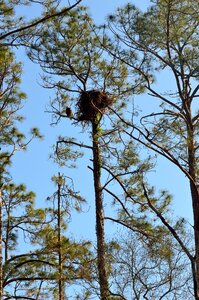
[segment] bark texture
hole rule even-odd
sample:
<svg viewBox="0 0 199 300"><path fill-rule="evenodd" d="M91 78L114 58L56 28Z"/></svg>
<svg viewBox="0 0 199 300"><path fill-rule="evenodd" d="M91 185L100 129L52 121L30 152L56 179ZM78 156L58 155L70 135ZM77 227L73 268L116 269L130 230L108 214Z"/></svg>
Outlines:
<svg viewBox="0 0 199 300"><path fill-rule="evenodd" d="M95 194L96 216L96 225L97 247L97 254L98 268L98 272L100 288L100 296L101 300L107 300L109 296L108 279L106 270L105 249L104 225L104 217L103 202L103 198L100 177L101 179L101 163L99 146L98 135L98 121L94 120L92 123L92 127L93 149L93 162L94 184Z"/></svg>
<svg viewBox="0 0 199 300"><path fill-rule="evenodd" d="M61 236L61 184L59 180L58 185L58 189L57 193L58 197L58 216L57 220L58 232L58 246L59 252L58 252L59 276L58 284L59 290L59 300L65 300L65 294L64 289L65 289L63 277L63 260L62 253ZM61 178L59 173L59 179Z"/></svg>
<svg viewBox="0 0 199 300"><path fill-rule="evenodd" d="M194 126L192 122L191 113L190 109L187 111L191 114L188 115L189 117L187 121L187 136L188 162L189 166L190 182L190 188L192 200L193 215L194 223L194 227L195 249L195 263L194 270L192 267L193 277L194 290L195 298L197 300L199 300L199 192L197 180L198 180L197 175L196 164L195 141Z"/></svg>
<svg viewBox="0 0 199 300"><path fill-rule="evenodd" d="M0 188L0 299L3 299L3 267L2 263L3 265L2 252L2 192Z"/></svg>

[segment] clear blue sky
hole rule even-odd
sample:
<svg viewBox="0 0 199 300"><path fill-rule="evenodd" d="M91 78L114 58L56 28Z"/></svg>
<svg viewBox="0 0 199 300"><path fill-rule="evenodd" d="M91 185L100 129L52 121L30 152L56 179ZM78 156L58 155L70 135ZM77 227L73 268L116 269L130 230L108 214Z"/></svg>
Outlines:
<svg viewBox="0 0 199 300"><path fill-rule="evenodd" d="M19 152L14 155L12 170L13 177L16 183L25 183L28 189L33 190L37 195L37 206L44 205L44 199L52 194L56 188L51 181L51 177L59 171L73 177L77 189L82 190L83 195L89 199L90 205L84 209L89 211L80 217L74 216L73 219L71 229L83 238L89 237L95 230L95 225L87 220L93 220L94 212L94 207L92 199L93 190L92 183L92 177L87 167L90 161L81 159L80 168L72 171L65 168L61 169L54 164L49 158L53 145L56 141L58 135L63 134L67 136L81 135L81 128L74 129L70 124L69 120L62 122L59 126L55 127L50 126L51 116L44 112L52 95L50 91L44 89L39 85L40 79L40 71L39 67L33 64L24 56L24 53L21 49L18 53L18 58L22 60L24 65L24 71L21 88L27 95L27 102L22 112L26 119L22 126L22 130L26 132L32 127L38 127L44 136L44 140L40 142L38 141L33 141L26 152ZM187 182L182 176L178 176L178 172L168 166L161 159L157 171L150 174L150 178L155 185L161 188L169 187L171 192L177 196L174 208L178 213L178 215L184 214L189 216L191 210L187 208L190 207L188 192L185 186ZM82 4L88 6L91 14L97 23L103 23L106 16L111 13L119 6L126 4L128 1L120 0L83 0ZM140 1L136 0L131 2L144 10L151 1L145 0ZM144 103L143 101L146 97L139 98L139 103ZM174 177L169 175L172 171ZM161 79L161 85L165 79ZM172 178L178 178L174 181ZM137 96L134 101L137 101Z"/></svg>

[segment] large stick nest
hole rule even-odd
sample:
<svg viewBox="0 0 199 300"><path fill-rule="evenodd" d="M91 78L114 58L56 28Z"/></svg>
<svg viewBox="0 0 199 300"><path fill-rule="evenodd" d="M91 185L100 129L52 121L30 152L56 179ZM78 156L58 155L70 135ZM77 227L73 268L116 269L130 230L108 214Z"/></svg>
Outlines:
<svg viewBox="0 0 199 300"><path fill-rule="evenodd" d="M100 91L95 90L92 90L88 91L82 91L77 103L79 117L78 118L79 121L94 121L94 120L99 112L102 116L108 108L110 106L113 104L114 100L111 98L105 93Z"/></svg>

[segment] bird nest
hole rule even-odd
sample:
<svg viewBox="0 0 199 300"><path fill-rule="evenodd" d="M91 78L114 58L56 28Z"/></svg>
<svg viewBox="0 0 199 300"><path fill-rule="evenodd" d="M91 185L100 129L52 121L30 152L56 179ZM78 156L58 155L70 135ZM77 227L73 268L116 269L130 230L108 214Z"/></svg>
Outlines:
<svg viewBox="0 0 199 300"><path fill-rule="evenodd" d="M78 101L77 104L79 117L78 118L79 121L94 121L96 117L99 112L102 116L108 108L110 106L113 104L114 100L107 95L107 94L100 91L94 90L90 90L92 91L82 91Z"/></svg>

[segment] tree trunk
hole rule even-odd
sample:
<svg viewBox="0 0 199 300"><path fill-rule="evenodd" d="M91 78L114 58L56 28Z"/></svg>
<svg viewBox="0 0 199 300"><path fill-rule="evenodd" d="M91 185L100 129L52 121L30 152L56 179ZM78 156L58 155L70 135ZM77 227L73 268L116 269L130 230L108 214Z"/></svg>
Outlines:
<svg viewBox="0 0 199 300"><path fill-rule="evenodd" d="M3 299L3 267L2 263L3 265L2 252L2 192L0 188L0 299Z"/></svg>
<svg viewBox="0 0 199 300"><path fill-rule="evenodd" d="M98 272L100 288L100 296L101 300L107 300L109 295L108 281L106 269L105 250L104 224L103 198L101 186L101 179L100 181L101 173L101 165L99 145L98 138L98 122L97 117L92 123L92 127L93 149L93 162L94 184L95 194L96 216L96 225L97 247L97 252Z"/></svg>
<svg viewBox="0 0 199 300"><path fill-rule="evenodd" d="M189 173L191 177L190 182L190 188L192 200L193 217L194 221L194 229L195 251L195 264L192 268L193 278L194 291L195 299L199 300L199 196L198 181L196 169L195 143L194 138L194 127L192 123L191 114L192 113L190 113L188 121L187 130L188 151L188 155Z"/></svg>
<svg viewBox="0 0 199 300"><path fill-rule="evenodd" d="M8 244L9 238L10 226L11 228L10 223L10 205L7 210L7 222L5 230L6 230L5 234L4 247L5 247L4 252L4 257L5 263L7 262L8 258Z"/></svg>
<svg viewBox="0 0 199 300"><path fill-rule="evenodd" d="M59 278L58 282L59 292L59 300L63 300L65 299L64 296L65 295L64 288L65 288L63 278L63 270L62 253L61 236L61 178L59 173L58 178L58 190L57 194L58 198L58 216L57 220L58 232L58 264Z"/></svg>
<svg viewBox="0 0 199 300"><path fill-rule="evenodd" d="M195 268L193 276L194 284L194 289L195 299L198 300L199 300L199 194L195 187L191 182L190 184L191 192L193 209L194 225L194 230L195 248Z"/></svg>

